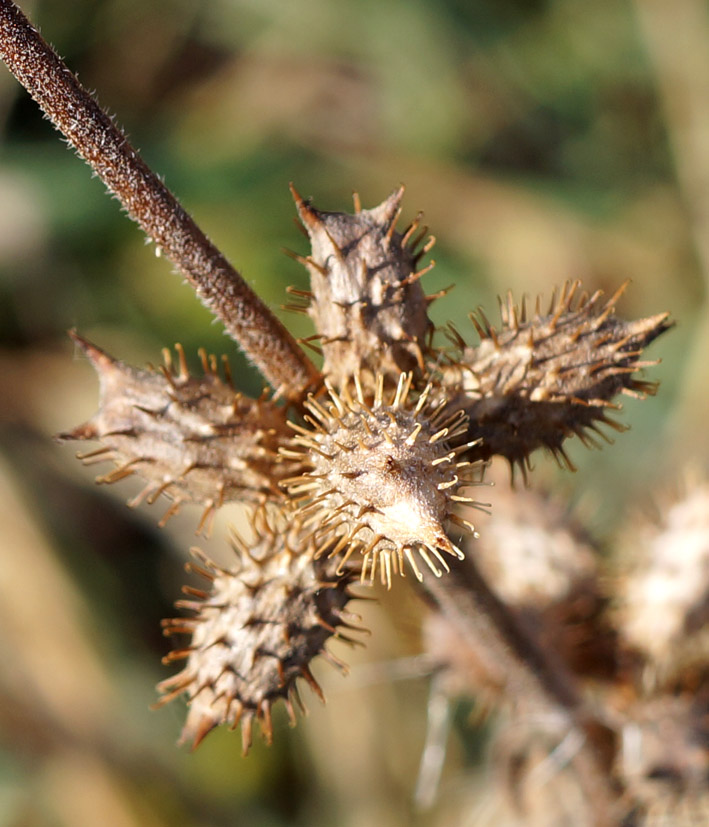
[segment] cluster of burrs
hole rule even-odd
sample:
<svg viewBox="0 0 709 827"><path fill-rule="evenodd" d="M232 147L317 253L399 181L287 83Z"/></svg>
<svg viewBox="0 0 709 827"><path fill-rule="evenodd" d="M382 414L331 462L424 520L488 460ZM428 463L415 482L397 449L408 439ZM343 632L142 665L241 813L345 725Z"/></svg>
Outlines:
<svg viewBox="0 0 709 827"><path fill-rule="evenodd" d="M171 501L166 517L189 503L203 507L200 529L208 530L211 515L224 503L238 501L252 508L252 537L237 543L238 564L228 571L206 560L191 567L209 581L207 590L184 588L190 598L177 604L194 616L165 622L165 634L188 634L191 642L168 655L166 661L187 659L183 671L161 684L162 703L185 693L191 710L182 737L196 744L217 724L242 725L245 751L249 746L254 718L270 740L272 702L283 699L292 715L299 676L320 692L309 665L317 654L336 661L325 645L357 620L346 608L354 581L392 583L394 575L449 577L474 531L468 509L488 507L470 497L469 487L481 483L483 463L495 454L526 472L530 453L542 446L564 459L563 441L574 434L589 442L600 425L619 426L607 417L618 393L646 394L654 388L637 377L642 349L669 326L665 314L629 324L614 316L614 301L579 293L578 285L566 285L545 312L538 301L533 313L506 301L497 331L480 313L472 319L481 341L473 345L450 326L438 332L428 315L436 295L426 295L419 280L431 267L418 265L433 243L417 217L403 232L397 229L403 187L374 209L363 210L355 197L355 214L317 211L294 191L295 203L312 245L310 256L298 256L311 274L311 290L292 290L317 329L306 343L322 352L322 366L303 393L250 399L234 389L227 367L220 377L216 360L203 355L203 375L190 375L179 347L179 364L140 370L122 364L75 335L98 372L102 391L99 412L64 437L100 441L101 448L83 456L88 461L112 460L116 467L99 481L110 482L134 474L145 481L133 503L165 496Z"/></svg>
<svg viewBox="0 0 709 827"><path fill-rule="evenodd" d="M588 531L570 516L567 504L542 488L511 486L505 468L495 462L485 476L496 483L494 518L488 521L473 551L479 569L508 607L562 663L613 733L613 745L606 755L605 772L624 793L623 818L612 822L636 827L685 826L709 823L709 529L709 485L704 474L686 471L683 479L655 494L653 508L632 509L605 543L614 553L606 555ZM423 648L432 662L435 683L448 697L473 696L477 715L495 712L493 780L484 796L480 825L594 824L592 803L582 794L583 780L577 768L561 759L542 784L538 776L558 756L563 740L551 716L533 715L534 698L510 698L498 660L490 659L484 640L466 641L442 612L429 612L423 620Z"/></svg>

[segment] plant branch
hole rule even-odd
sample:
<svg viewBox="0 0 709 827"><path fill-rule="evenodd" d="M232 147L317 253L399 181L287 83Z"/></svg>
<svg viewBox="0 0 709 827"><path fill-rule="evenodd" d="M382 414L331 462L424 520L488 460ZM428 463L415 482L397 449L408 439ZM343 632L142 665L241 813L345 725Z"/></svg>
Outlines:
<svg viewBox="0 0 709 827"><path fill-rule="evenodd" d="M11 0L0 0L0 57L53 123L116 196L131 216L186 277L204 303L224 324L228 331L274 388L290 398L298 397L319 378L319 373L288 332L205 235L161 181L148 167L122 133Z"/></svg>

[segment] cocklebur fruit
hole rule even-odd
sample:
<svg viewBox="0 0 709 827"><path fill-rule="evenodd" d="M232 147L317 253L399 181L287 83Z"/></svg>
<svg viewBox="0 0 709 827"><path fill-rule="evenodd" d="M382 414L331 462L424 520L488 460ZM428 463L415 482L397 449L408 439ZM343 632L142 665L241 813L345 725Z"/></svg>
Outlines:
<svg viewBox="0 0 709 827"><path fill-rule="evenodd" d="M512 483L502 461L498 459L486 470L485 479L495 487L490 493L493 515L470 551L482 575L526 630L565 661L575 675L607 677L613 666L614 637L606 620L607 596L602 592L599 574L600 555L586 534L557 499L542 490L534 490ZM478 704L484 699L483 706L495 706L503 700L500 689L506 683L500 664L486 649L482 637L462 646L459 633L441 613L432 610L425 616L422 630L424 648L440 669L444 684L452 694L475 692Z"/></svg>
<svg viewBox="0 0 709 827"><path fill-rule="evenodd" d="M616 597L612 618L624 650L632 683L614 697L621 736L616 770L638 806L638 823L644 826L704 824L709 814L709 798L706 781L709 771L709 689L707 668L709 601L709 485L702 475L689 471L679 487L655 497L655 508L639 510L627 520L619 536L615 583Z"/></svg>
<svg viewBox="0 0 709 827"><path fill-rule="evenodd" d="M254 720L258 720L268 743L272 737L271 707L283 699L291 720L295 724L294 701L301 706L296 681L302 677L322 700L323 694L309 667L319 654L345 672L346 666L324 647L331 638L353 642L342 629L362 630L350 621L360 619L344 609L354 596L349 587L359 574L351 569L336 574L337 562L324 558L315 560L309 550L311 539L291 517L281 513L274 517L259 509L252 520L254 538L248 543L235 535L233 539L239 562L233 569L223 569L193 549L200 563L187 566L209 582L209 589L182 588L189 599L177 601L176 607L193 612L193 616L164 620L165 635L189 634L190 645L177 648L163 659L167 663L186 658L186 664L180 672L157 686L163 694L158 707L185 693L190 707L180 741L191 741L195 748L214 727L226 723L234 730L240 723L244 753L250 748Z"/></svg>
<svg viewBox="0 0 709 827"><path fill-rule="evenodd" d="M99 376L101 400L98 412L89 421L59 436L63 439L98 440L101 448L83 455L85 462L113 461L116 467L96 481L111 483L135 474L145 481L144 487L130 503L136 505L144 500L152 504L162 493L173 501L163 520L179 509L184 502L203 505L202 526L223 502L235 500L257 503L282 498L276 483L289 469L277 455L278 439L286 434L284 409L267 399L253 400L235 391L231 384L218 376L216 360L203 354L204 376L191 376L187 368L182 349L178 347L179 364L174 366L167 350L165 367L160 371L133 368L113 358L73 332L73 338L89 358Z"/></svg>
<svg viewBox="0 0 709 827"><path fill-rule="evenodd" d="M626 428L608 417L608 412L619 407L611 400L618 394L641 396L655 393L656 386L635 376L644 367L655 363L639 360L643 349L670 326L666 313L628 323L613 315L615 304L625 287L604 303L601 291L577 296L579 282L564 285L558 298L552 297L548 312L543 315L539 299L533 316L528 318L524 300L518 309L510 298L502 306L502 327L496 331L481 311L471 316L481 340L478 346L469 346L455 330L449 330L455 351L447 356L440 350L437 358L442 364L443 388L450 400L451 410L464 409L474 432L482 440L472 454L484 459L499 454L526 473L529 455L543 446L572 469L562 443L575 433L585 444L594 445L593 432L606 438L599 426L605 425L621 431Z"/></svg>
<svg viewBox="0 0 709 827"><path fill-rule="evenodd" d="M512 484L501 461L493 461L486 473L486 480L494 484L493 501L495 519L490 521L476 546L475 561L488 581L495 584L495 592L509 605L543 611L551 604L564 600L584 582L594 580L598 575L599 554L563 503L540 486L534 489Z"/></svg>
<svg viewBox="0 0 709 827"><path fill-rule="evenodd" d="M328 385L329 400L320 401L311 396L306 402L308 427L292 424L297 433L290 448L281 449L282 456L302 463L308 470L282 481L305 526L312 526L317 556L342 554L343 564L356 552L363 556L362 579L374 580L379 569L382 582L390 586L393 572L403 574L405 559L419 580L423 578L414 556L415 551L437 577L449 568L444 555L462 558L462 552L447 536L448 523L474 533L474 526L457 513L461 504L477 505L473 499L460 493L462 488L474 484L472 463L458 458L470 446L466 443L453 449L450 442L468 429L464 413L443 413L443 406L430 405L430 385L417 397L412 392L412 374L401 374L393 397L385 399L383 374L379 374L373 399L368 399L356 374L354 381L354 397L346 384L341 394Z"/></svg>
<svg viewBox="0 0 709 827"><path fill-rule="evenodd" d="M659 506L656 520L637 517L631 521L620 542L624 557L623 572L619 580L617 622L624 641L641 653L646 663L647 679L654 681L677 677L681 671L688 668L694 674L696 665L703 663L709 651L709 631L706 626L709 615L709 482L693 479L682 496Z"/></svg>
<svg viewBox="0 0 709 827"><path fill-rule="evenodd" d="M324 356L323 374L339 389L355 374L359 374L365 385L371 385L375 375L384 374L388 384L396 384L399 374L423 367L426 343L433 329L427 314L428 302L418 279L433 265L418 269L419 259L433 244L432 238L419 249L426 231L419 232L419 219L414 220L403 234L395 230L403 191L402 186L375 208L363 211L355 198L355 214L321 211L311 206L292 188L299 215L311 241L312 251L308 257L295 256L309 269L312 292L305 307L313 320Z"/></svg>

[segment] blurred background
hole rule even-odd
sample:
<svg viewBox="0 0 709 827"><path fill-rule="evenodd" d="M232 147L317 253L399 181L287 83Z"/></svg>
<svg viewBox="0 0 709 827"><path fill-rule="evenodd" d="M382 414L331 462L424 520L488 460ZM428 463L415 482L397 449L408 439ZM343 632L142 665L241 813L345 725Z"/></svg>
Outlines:
<svg viewBox="0 0 709 827"><path fill-rule="evenodd" d="M545 295L568 278L611 293L626 279L633 280L618 310L628 318L669 310L680 324L648 353L663 362L647 374L662 383L657 399L625 402L621 420L633 426L613 447L590 453L573 441L569 449L579 473L558 473L551 459L538 455L534 477L568 499L599 542L609 547L626 508L681 475L688 460L701 469L707 456L709 205L709 11L703 0L264 0L76 0L61 2L20 3L207 232L298 336L310 334L307 318L279 311L287 284L306 288L306 273L281 250L305 251L288 192L289 180L323 209L349 209L355 189L368 207L405 182L404 223L421 209L436 239L436 268L424 280L428 293L456 285L432 310L437 325L452 319L470 342L476 337L466 315L480 304L496 319L498 293ZM70 445L58 446L51 436L84 420L96 410L97 384L87 361L75 354L65 331L73 327L117 357L138 365L159 361L161 347L181 341L194 365L198 346L229 355L239 385L256 394L262 384L204 309L59 137L8 73L1 70L0 85L0 825L23 826L339 825L474 824L470 798L481 778L473 773L485 748L485 729L470 724L470 703L460 705L448 747L438 801L428 813L414 813L412 798L426 726L429 677L413 658L419 650L419 606L403 584L365 614L375 632L365 652L337 652L353 665L347 681L326 666L318 672L329 700L325 709L310 695L310 716L291 731L277 715L275 745L241 758L239 736L217 730L194 755L175 746L185 712L180 701L153 713L154 684L171 673L159 661L170 645L159 632L185 579L181 566L194 539L195 514L156 528L159 506L131 511L123 505L139 482L99 488Z"/></svg>

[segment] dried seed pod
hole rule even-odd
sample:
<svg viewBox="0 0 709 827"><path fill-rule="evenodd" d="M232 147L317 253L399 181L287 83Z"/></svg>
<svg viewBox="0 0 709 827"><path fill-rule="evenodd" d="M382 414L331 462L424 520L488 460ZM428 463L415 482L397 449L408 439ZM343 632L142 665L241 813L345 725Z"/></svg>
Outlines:
<svg viewBox="0 0 709 827"><path fill-rule="evenodd" d="M556 652L573 674L608 678L615 668L616 637L606 615L608 596L603 590L600 575L600 554L589 536L561 502L544 490L532 490L512 484L501 462L494 463L488 478L496 486L492 496L495 519L491 521L476 547L475 560L487 582L494 584L494 590L518 615L527 628L547 647Z"/></svg>
<svg viewBox="0 0 709 827"><path fill-rule="evenodd" d="M236 568L230 571L216 565L198 551L192 550L201 563L187 567L210 582L209 592L186 586L183 590L191 599L178 601L175 606L193 612L195 616L164 620L165 635L190 634L190 645L176 649L163 659L167 663L187 658L183 670L159 684L158 689L162 694L158 707L185 693L190 707L180 740L196 747L213 728L221 724L241 727L244 754L250 748L254 719L258 720L267 742L272 740L271 708L280 698L284 701L293 725L295 721L294 699L301 707L295 680L302 677L322 700L323 694L309 667L318 654L345 672L347 666L324 648L327 641L333 637L355 643L337 628L363 630L349 622L360 618L345 611L346 604L354 597L349 586L359 573L350 569L336 575L336 562L325 559L315 560L308 552L308 541L296 523L284 526L282 516L274 521L259 510L253 520L254 540L247 544L236 535L233 541L240 560Z"/></svg>
<svg viewBox="0 0 709 827"><path fill-rule="evenodd" d="M324 356L323 372L336 387L342 387L349 377L359 372L365 383L377 373L382 373L395 384L399 374L423 366L424 343L432 327L427 314L428 302L419 282L420 278L432 265L417 270L420 257L433 246L433 238L419 248L427 229L418 233L419 217L401 234L395 230L403 191L403 186L372 210L362 210L355 198L355 215L320 211L311 206L292 188L299 215L310 237L312 252L308 258L296 256L309 269L312 293L306 296L310 303L295 309L307 309L315 324Z"/></svg>
<svg viewBox="0 0 709 827"><path fill-rule="evenodd" d="M594 580L598 575L598 554L587 535L573 518L565 505L542 488L532 490L512 484L501 460L492 462L485 479L495 485L491 495L495 516L476 545L475 560L486 580L494 586L495 591L508 605L543 612L552 604L563 601L576 591L580 584Z"/></svg>
<svg viewBox="0 0 709 827"><path fill-rule="evenodd" d="M143 478L147 484L130 503L153 502L164 492L173 502L163 520L178 511L182 503L198 503L205 508L200 528L223 502L236 499L255 503L280 497L276 480L288 471L277 455L278 444L285 431L285 412L268 399L252 400L238 393L217 375L216 360L203 354L205 374L197 378L189 374L182 349L178 346L179 365L174 367L166 350L166 367L160 371L135 369L116 360L73 332L74 339L90 359L100 378L100 409L89 421L58 437L64 439L99 440L103 446L81 457L87 463L114 461L116 468L96 481L111 483L134 474Z"/></svg>
<svg viewBox="0 0 709 827"><path fill-rule="evenodd" d="M561 444L574 433L586 444L597 445L590 431L605 437L598 427L605 424L619 431L626 428L608 417L607 411L619 407L610 400L620 393L637 397L656 392L656 385L636 378L638 370L656 363L639 361L643 349L670 326L666 313L629 323L613 315L614 306L625 285L608 302L601 302L602 291L577 297L579 282L564 285L558 298L553 297L547 315L542 315L539 300L534 317L528 320L524 303L517 309L510 295L502 308L502 327L498 332L480 311L471 317L482 340L477 347L468 346L455 331L451 331L457 350L443 370L443 383L454 409L463 408L469 417L471 431L483 439L471 455L483 459L498 453L525 473L531 452L544 446L568 467L573 468Z"/></svg>
<svg viewBox="0 0 709 827"><path fill-rule="evenodd" d="M659 508L656 521L637 518L624 534L626 570L619 583L618 620L621 633L627 642L644 656L650 676L662 679L675 676L681 670L704 662L709 650L709 522L709 482L692 481L682 497Z"/></svg>
<svg viewBox="0 0 709 827"><path fill-rule="evenodd" d="M606 618L607 598L601 591L599 576L599 557L590 540L560 502L544 492L513 485L501 460L492 462L485 479L495 485L491 495L494 515L475 544L474 559L482 575L517 618L529 635L537 639L562 662L565 668L577 676L609 678L615 667L615 636ZM504 699L500 691L506 681L498 661L479 635L475 645L461 641L459 632L444 615L432 609L425 617L422 631L424 649L441 669L441 677L450 694L475 693L478 706L483 695L485 705L496 706Z"/></svg>
<svg viewBox="0 0 709 827"><path fill-rule="evenodd" d="M356 551L363 555L362 579L374 579L379 566L382 582L391 585L392 572L403 574L405 558L419 580L423 579L413 554L416 550L436 576L449 569L443 553L463 558L461 550L447 537L446 526L448 520L474 533L474 527L455 512L461 503L480 505L459 491L472 484L471 463L457 458L469 445L451 449L451 442L468 430L464 413L444 413L441 405L433 407L429 404L430 386L414 402L410 400L412 374L401 374L391 402L384 402L384 375L378 375L374 399L367 401L358 377L355 381L355 399L346 388L340 395L328 386L330 401L321 403L311 396L306 403L309 428L293 425L298 434L293 441L293 449L280 449L283 455L309 466L309 470L283 481L288 493L299 506L299 514L305 525L312 525L318 554L344 552L344 562Z"/></svg>
<svg viewBox="0 0 709 827"><path fill-rule="evenodd" d="M698 693L686 693L677 696L665 695L636 700L627 711L623 724L616 770L628 792L628 798L635 803L634 824L644 827L686 827L709 823L709 791L707 783L709 772L709 701L706 688Z"/></svg>

